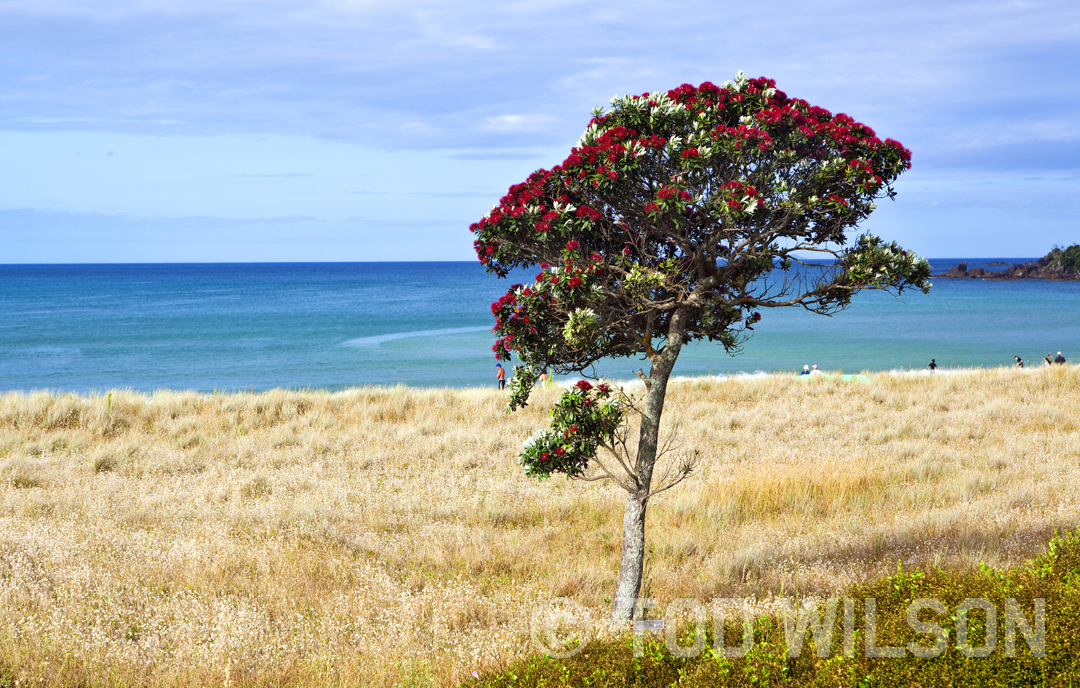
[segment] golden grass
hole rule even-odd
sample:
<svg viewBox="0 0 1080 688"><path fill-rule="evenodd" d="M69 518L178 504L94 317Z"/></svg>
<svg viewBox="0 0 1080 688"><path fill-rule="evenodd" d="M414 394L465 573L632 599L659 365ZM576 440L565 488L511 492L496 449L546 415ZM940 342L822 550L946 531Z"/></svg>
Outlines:
<svg viewBox="0 0 1080 688"><path fill-rule="evenodd" d="M114 392L109 399L38 393L0 395L0 661L37 685L250 685L449 685L530 651L527 626L534 604L567 595L604 618L618 566L624 493L611 486L525 479L515 457L521 442L542 424L559 390L541 390L528 410L507 416L500 392L394 389L218 395ZM1011 565L1039 551L1053 530L1080 522L1080 367L1026 371L998 370L934 376L875 376L870 384L785 378L673 384L665 412L665 427L677 424L681 450L702 452L697 475L650 504L646 593L655 598L732 596L825 593L895 570L896 562L952 568Z"/></svg>

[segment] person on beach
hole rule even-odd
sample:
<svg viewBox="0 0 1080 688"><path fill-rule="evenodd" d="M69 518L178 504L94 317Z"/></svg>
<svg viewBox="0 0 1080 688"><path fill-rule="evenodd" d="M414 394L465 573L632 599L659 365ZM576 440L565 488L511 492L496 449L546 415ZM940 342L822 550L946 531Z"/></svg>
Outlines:
<svg viewBox="0 0 1080 688"><path fill-rule="evenodd" d="M808 373L811 375L822 375L823 373L819 370L817 365L815 363L812 367L812 370Z"/></svg>
<svg viewBox="0 0 1080 688"><path fill-rule="evenodd" d="M1062 352L1059 351L1054 361L1055 364L1060 364L1062 365L1066 363L1066 359L1063 357Z"/></svg>
<svg viewBox="0 0 1080 688"><path fill-rule="evenodd" d="M1021 368L1025 367L1023 361L1017 354L1014 358L1016 362L1016 367Z"/></svg>
<svg viewBox="0 0 1080 688"><path fill-rule="evenodd" d="M927 369L931 371L931 372L935 372L938 368L939 367L936 363L936 359L932 359L930 363L928 364Z"/></svg>
<svg viewBox="0 0 1080 688"><path fill-rule="evenodd" d="M809 366L804 364L802 372L801 371L800 375L809 375L810 373Z"/></svg>
<svg viewBox="0 0 1080 688"><path fill-rule="evenodd" d="M501 366L501 362L496 364L497 372L496 374L498 383L498 387L501 391L505 386L505 369Z"/></svg>
<svg viewBox="0 0 1080 688"><path fill-rule="evenodd" d="M1044 359L1044 365L1047 366L1051 366L1053 362L1051 353L1048 353L1046 357Z"/></svg>
<svg viewBox="0 0 1080 688"><path fill-rule="evenodd" d="M550 379L550 377L547 371L547 368L543 368L538 378L538 381L541 386L546 386Z"/></svg>

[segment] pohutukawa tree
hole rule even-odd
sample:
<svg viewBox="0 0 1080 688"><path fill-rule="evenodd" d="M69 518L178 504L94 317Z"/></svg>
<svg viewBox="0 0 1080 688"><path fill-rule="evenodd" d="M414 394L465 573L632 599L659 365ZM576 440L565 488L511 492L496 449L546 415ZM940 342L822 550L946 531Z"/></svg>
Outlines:
<svg viewBox="0 0 1080 688"><path fill-rule="evenodd" d="M846 307L854 293L863 289L930 289L928 261L870 234L850 235L875 208L875 199L894 196L893 181L910 166L910 152L894 139L880 140L868 126L779 92L770 78L747 79L742 73L732 82L615 98L609 110L597 109L581 139L561 165L537 171L511 189L492 211L472 227L477 254L488 271L505 278L513 268L540 266L533 284L516 284L492 306L499 338L493 348L499 360L520 359L511 382L510 410L525 405L540 370L587 374L601 358L628 357L647 360L644 395L636 400L606 386L583 380L564 393L552 413L551 426L527 442L519 458L527 473L542 478L557 473L580 479L611 479L627 490L622 559L612 613L614 621L631 619L642 578L645 514L650 497L682 480L692 467L688 464L652 483L660 447L659 434L667 384L679 354L686 343L707 338L735 354L765 309L792 306L827 315ZM628 410L641 413L636 442L629 437Z"/></svg>

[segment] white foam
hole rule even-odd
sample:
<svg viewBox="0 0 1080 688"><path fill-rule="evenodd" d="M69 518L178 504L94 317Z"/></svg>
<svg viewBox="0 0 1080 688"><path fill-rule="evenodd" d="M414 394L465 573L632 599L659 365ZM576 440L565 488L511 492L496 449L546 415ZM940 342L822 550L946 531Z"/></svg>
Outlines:
<svg viewBox="0 0 1080 688"><path fill-rule="evenodd" d="M381 335L351 339L341 343L341 346L347 346L352 347L378 345L390 341L407 338L451 335L487 331L492 329L488 326L481 326L477 327L450 328L390 333Z"/></svg>
<svg viewBox="0 0 1080 688"><path fill-rule="evenodd" d="M672 376L669 382L690 383L707 381L720 382L737 380L742 381L754 379L766 379L792 376L787 373L774 373L758 370L751 373L747 372L741 372L726 374L690 376ZM644 386L644 382L639 378L632 378L625 380L618 380L603 378L602 380L615 387L623 388ZM578 377L571 377L559 381L560 387L571 388L584 378ZM594 380L589 380L593 385L598 383Z"/></svg>

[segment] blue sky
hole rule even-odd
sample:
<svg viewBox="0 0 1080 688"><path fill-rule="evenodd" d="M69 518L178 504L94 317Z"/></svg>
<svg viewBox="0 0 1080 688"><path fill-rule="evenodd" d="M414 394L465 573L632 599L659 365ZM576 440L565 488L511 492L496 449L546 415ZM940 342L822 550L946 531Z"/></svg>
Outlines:
<svg viewBox="0 0 1080 688"><path fill-rule="evenodd" d="M532 170L558 163L578 138L592 109L619 94L668 89L683 82L726 81L738 72L773 77L788 94L852 116L912 149L914 168L899 181L897 201L884 202L865 227L931 257L1033 256L1080 239L1080 2L780 2L593 2L529 0L504 3L348 0L0 0L0 263L349 260L473 260L468 226Z"/></svg>

